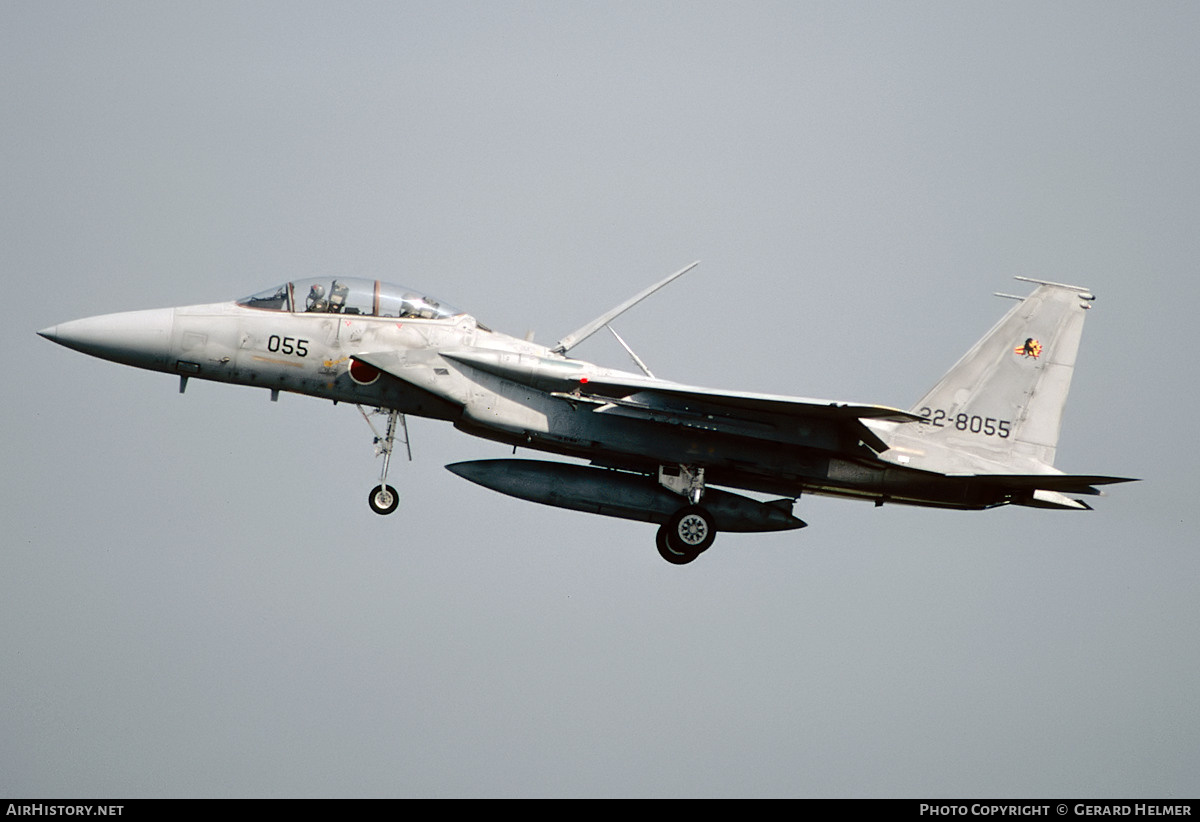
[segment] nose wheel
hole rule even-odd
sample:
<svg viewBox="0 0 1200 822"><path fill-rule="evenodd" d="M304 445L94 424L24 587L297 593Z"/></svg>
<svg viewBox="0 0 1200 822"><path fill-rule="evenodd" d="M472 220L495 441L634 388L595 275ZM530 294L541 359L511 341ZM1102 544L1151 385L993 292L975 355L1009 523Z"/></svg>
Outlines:
<svg viewBox="0 0 1200 822"><path fill-rule="evenodd" d="M396 440L397 427L402 431L402 440L406 447L410 462L412 458L405 416L394 410L376 409L374 413L387 415L386 431L382 436L375 427L366 411L359 405L360 411L375 435L374 443L376 456L383 456L383 465L378 485L371 489L368 498L368 503L372 511L380 515L390 514L397 509L399 502L399 495L395 488L386 483L389 471L391 454Z"/></svg>
<svg viewBox="0 0 1200 822"><path fill-rule="evenodd" d="M399 503L399 495L395 488L386 484L381 484L371 490L368 499L369 506L376 514L383 515L390 514L395 511Z"/></svg>

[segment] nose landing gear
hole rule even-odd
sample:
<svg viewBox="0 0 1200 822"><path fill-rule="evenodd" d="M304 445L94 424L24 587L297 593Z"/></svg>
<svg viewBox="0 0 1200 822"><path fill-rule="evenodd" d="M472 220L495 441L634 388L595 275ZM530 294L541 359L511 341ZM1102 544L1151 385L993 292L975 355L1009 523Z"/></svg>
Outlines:
<svg viewBox="0 0 1200 822"><path fill-rule="evenodd" d="M390 465L391 454L396 440L397 425L402 432L402 441L406 447L409 460L412 460L405 415L395 410L377 408L371 414L386 414L387 418L385 433L381 436L371 420L370 415L361 407L357 407L374 433L375 456L383 455L383 464L379 484L372 489L368 497L368 503L372 511L381 515L387 515L395 511L399 503L399 495L395 488L386 483Z"/></svg>

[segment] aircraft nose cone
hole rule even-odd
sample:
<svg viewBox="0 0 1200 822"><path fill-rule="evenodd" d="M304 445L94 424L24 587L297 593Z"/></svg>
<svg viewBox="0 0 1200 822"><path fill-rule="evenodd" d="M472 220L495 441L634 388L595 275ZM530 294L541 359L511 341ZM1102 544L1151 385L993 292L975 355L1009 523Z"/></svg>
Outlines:
<svg viewBox="0 0 1200 822"><path fill-rule="evenodd" d="M168 358L174 319L174 309L153 309L97 316L67 322L45 328L37 332L41 336L61 345L96 357L145 368L156 368L164 365Z"/></svg>

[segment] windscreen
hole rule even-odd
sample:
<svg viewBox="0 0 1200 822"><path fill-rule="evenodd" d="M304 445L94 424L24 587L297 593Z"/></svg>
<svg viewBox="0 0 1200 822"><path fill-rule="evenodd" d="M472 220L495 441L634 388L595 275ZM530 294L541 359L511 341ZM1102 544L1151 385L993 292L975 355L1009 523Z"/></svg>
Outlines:
<svg viewBox="0 0 1200 822"><path fill-rule="evenodd" d="M313 278L287 283L238 300L239 305L253 308L302 313L329 313L399 318L444 319L463 314L461 310L419 292L400 286L379 281L353 278Z"/></svg>

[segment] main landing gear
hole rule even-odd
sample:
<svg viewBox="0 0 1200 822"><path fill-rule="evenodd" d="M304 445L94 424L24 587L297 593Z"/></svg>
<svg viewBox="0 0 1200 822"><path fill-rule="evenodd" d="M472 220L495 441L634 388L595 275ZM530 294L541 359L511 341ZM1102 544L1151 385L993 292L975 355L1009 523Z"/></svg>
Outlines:
<svg viewBox="0 0 1200 822"><path fill-rule="evenodd" d="M704 469L687 466L659 466L659 483L668 489L685 497L689 503L678 510L659 529L656 535L656 545L661 556L668 562L679 565L690 563L713 544L716 534L716 528L711 514L699 504L704 492Z"/></svg>
<svg viewBox="0 0 1200 822"><path fill-rule="evenodd" d="M387 416L385 432L382 437L362 406L357 406L374 434L375 456L383 455L383 464L379 484L371 489L368 498L368 504L375 513L382 515L392 514L399 505L399 495L395 488L386 483L390 465L391 454L396 440L397 426L402 432L402 442L405 444L409 460L412 459L405 416L398 411L378 408L373 411L371 415L382 414Z"/></svg>

